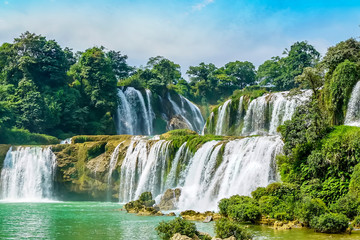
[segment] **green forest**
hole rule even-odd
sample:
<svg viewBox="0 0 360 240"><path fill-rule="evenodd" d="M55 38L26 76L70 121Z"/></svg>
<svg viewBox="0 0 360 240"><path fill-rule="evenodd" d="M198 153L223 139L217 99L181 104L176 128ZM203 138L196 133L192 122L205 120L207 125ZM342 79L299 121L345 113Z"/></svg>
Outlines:
<svg viewBox="0 0 360 240"><path fill-rule="evenodd" d="M201 106L205 115L209 114L211 105L215 105L222 102L236 91L246 88L250 90L260 86L275 91L287 90L301 86L310 88L309 83L303 84L295 80L296 76L301 75L306 67L314 67L319 65L320 55L313 46L304 41L295 43L281 55L266 61L256 69L252 63L247 61L238 61L230 62L221 67L217 67L213 64L201 62L198 66L190 66L186 72L190 80L185 80L181 75L180 66L162 56L150 57L145 66L137 67L129 66L127 62L128 56L118 51L109 50L104 47L93 47L81 52L75 52L67 47L62 47L54 40L49 40L43 36L25 31L11 43L3 43L0 48L0 143L55 143L57 138L61 139L80 134L116 134L113 118L118 103L116 87L127 86L138 88L147 88L160 95L164 95L168 91L175 91ZM326 68L335 68L341 60L333 60L335 53L329 52L321 64ZM356 54L346 52L342 60L356 61ZM356 39L351 39L343 44L343 51L348 51L349 44L357 45ZM310 70L316 74L321 74L321 70Z"/></svg>

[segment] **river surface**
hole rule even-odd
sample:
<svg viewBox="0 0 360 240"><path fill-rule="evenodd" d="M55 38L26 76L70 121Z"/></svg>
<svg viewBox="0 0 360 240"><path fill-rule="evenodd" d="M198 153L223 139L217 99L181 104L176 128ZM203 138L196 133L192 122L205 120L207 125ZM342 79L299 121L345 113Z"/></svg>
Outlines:
<svg viewBox="0 0 360 240"><path fill-rule="evenodd" d="M122 205L116 203L98 202L54 202L32 203L14 203L0 202L0 239L102 239L119 239L124 240L137 239L146 240L159 239L154 229L160 221L173 219L173 217L146 217L138 216L121 211ZM253 233L256 240L275 239L307 240L314 239L318 239L322 240L329 239L339 240L346 239L360 239L360 232L356 231L349 235L344 234L338 235L331 235L315 233L311 230L297 229L290 230L276 231L268 227L256 226L251 226L250 229ZM207 232L214 236L214 223L207 224L198 222L196 224L199 231Z"/></svg>

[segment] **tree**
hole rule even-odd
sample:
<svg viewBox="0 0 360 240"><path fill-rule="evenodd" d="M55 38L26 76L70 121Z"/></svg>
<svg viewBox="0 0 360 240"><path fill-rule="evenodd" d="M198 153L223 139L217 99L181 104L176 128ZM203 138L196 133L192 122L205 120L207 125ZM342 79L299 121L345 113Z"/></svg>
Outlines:
<svg viewBox="0 0 360 240"><path fill-rule="evenodd" d="M128 57L126 56L128 55L122 55L120 51L115 51L111 50L106 53L106 57L111 60L110 61L112 68L117 79L123 79L129 77L131 73L134 69L128 65L126 61Z"/></svg>
<svg viewBox="0 0 360 240"><path fill-rule="evenodd" d="M154 57L150 58L147 64L147 68L150 69L153 73L157 74L158 78L160 79L162 83L167 84L177 84L177 83L181 78L180 65L176 64L173 62L161 56L156 56L158 57Z"/></svg>
<svg viewBox="0 0 360 240"><path fill-rule="evenodd" d="M329 48L320 65L328 71L327 75L331 76L333 72L339 64L345 61L345 60L349 60L351 62L358 62L360 59L360 42L353 38L341 42L332 47Z"/></svg>
<svg viewBox="0 0 360 240"><path fill-rule="evenodd" d="M116 88L117 82L115 74L112 68L112 63L101 48L94 47L85 51L80 58L78 63L76 65L72 66L73 70L71 74L75 79L79 79L84 92L88 99L90 100L91 106L98 110L100 112L104 113L108 111L112 112L117 105L117 97Z"/></svg>
<svg viewBox="0 0 360 240"><path fill-rule="evenodd" d="M296 76L294 80L298 83L300 83L300 87L305 88L311 88L313 92L313 97L316 99L320 98L319 97L319 89L323 86L324 82L324 79L321 72L320 73L319 69L310 67L306 67L301 75Z"/></svg>
<svg viewBox="0 0 360 240"><path fill-rule="evenodd" d="M256 76L255 71L255 67L252 63L247 61L243 62L239 61L234 61L236 62L230 62L225 65L224 70L226 74L230 77L231 81L231 86L232 84L235 88L239 88L241 89L247 86L254 85Z"/></svg>
<svg viewBox="0 0 360 240"><path fill-rule="evenodd" d="M316 51L316 49L305 41L294 43L290 48L290 50L286 49L283 54L286 57L273 57L272 60L268 60L263 64L259 67L258 74L258 79L261 80L262 84L269 84L274 85L277 90L289 90L298 86L298 85L295 81L295 77L302 74L304 67L314 67L318 62L320 57L320 53Z"/></svg>

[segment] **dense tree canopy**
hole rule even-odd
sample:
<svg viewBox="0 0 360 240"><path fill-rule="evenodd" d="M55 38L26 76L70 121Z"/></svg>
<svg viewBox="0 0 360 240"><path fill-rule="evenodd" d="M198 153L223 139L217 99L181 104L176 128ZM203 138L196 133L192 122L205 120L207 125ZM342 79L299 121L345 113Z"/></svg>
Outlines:
<svg viewBox="0 0 360 240"><path fill-rule="evenodd" d="M298 86L298 85L295 81L295 77L302 74L304 68L309 67L313 67L317 64L320 59L320 54L313 46L309 44L306 41L294 43L290 48L290 50L286 49L283 54L285 56L281 58L279 57L274 57L270 60L265 61L262 65L259 66L258 73L258 80L264 85L269 84L274 86L278 90L289 90Z"/></svg>

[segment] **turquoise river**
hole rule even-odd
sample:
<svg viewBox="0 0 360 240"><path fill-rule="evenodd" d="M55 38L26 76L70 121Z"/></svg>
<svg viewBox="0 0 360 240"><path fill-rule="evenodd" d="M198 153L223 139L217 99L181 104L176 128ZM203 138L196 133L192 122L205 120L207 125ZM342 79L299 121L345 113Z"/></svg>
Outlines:
<svg viewBox="0 0 360 240"><path fill-rule="evenodd" d="M146 217L138 216L121 211L122 205L116 203L102 202L54 202L32 203L16 203L0 202L0 239L109 239L117 239L124 240L135 239L144 240L159 239L154 229L160 221L173 219L171 217ZM307 229L277 230L262 226L249 226L254 235L254 239L262 240L269 239L279 239L303 240L318 239L322 240L331 239L337 240L348 239L360 239L360 231L354 231L351 235L345 234L337 235L319 234ZM214 236L214 227L213 223L204 224L206 223L195 222L199 231L207 232Z"/></svg>

